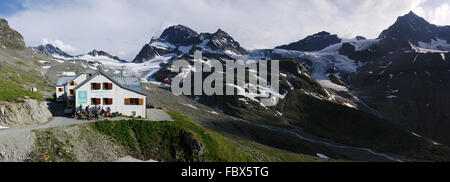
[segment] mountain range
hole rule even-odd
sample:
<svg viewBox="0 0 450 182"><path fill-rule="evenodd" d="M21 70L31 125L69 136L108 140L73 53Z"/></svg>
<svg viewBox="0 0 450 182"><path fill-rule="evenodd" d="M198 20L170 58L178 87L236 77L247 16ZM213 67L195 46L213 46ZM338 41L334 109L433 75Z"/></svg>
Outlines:
<svg viewBox="0 0 450 182"><path fill-rule="evenodd" d="M319 150L331 157L360 160L379 160L342 152L340 148L321 144L317 141L330 141L347 146L366 147L378 152L389 154L388 161L397 160L450 160L450 133L447 132L450 126L450 26L436 26L411 12L398 18L396 22L385 30L375 39L370 39L360 36L348 39L323 31L294 42L278 46L273 49L246 50L231 35L220 29L213 33L198 33L190 28L182 25L171 26L164 30L159 37L152 37L149 43L145 44L133 60L128 62L105 52L96 50L82 55L72 56L49 44L33 48L36 53L65 60L84 60L113 73L139 77L145 82L157 84L166 89L171 89L163 82L167 78L172 78L177 75L170 70L174 60L181 59L189 60L192 65L194 51L202 51L203 59L230 60L280 60L280 93L273 93L268 86L258 93L238 94L230 96L185 96L199 104L212 108L223 114L253 126L280 127L287 130L270 130L287 134L314 137L315 144L300 145L277 139L269 140L257 134L245 133L254 141L275 147L296 152ZM211 121L210 128L239 135L245 129L220 121ZM16 34L15 38L7 37L2 45L21 48L22 44L10 43L21 39ZM279 100L275 107L268 107L258 100L268 97ZM236 92L249 91L251 86L227 85L234 88ZM14 31L8 31L8 35L15 35ZM75 64L86 64L82 62Z"/></svg>

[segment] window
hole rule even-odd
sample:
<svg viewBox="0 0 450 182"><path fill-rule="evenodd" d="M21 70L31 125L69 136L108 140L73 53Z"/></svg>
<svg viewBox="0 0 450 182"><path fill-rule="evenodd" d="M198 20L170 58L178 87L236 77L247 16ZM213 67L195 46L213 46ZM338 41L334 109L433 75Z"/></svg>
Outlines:
<svg viewBox="0 0 450 182"><path fill-rule="evenodd" d="M101 88L101 84L99 83L91 83L91 90L100 90Z"/></svg>
<svg viewBox="0 0 450 182"><path fill-rule="evenodd" d="M64 90L64 88L58 88L58 92L63 92Z"/></svg>
<svg viewBox="0 0 450 182"><path fill-rule="evenodd" d="M69 93L70 95L74 95L75 93L73 89L70 89Z"/></svg>
<svg viewBox="0 0 450 182"><path fill-rule="evenodd" d="M101 103L101 99L99 98L91 98L91 105L100 105Z"/></svg>
<svg viewBox="0 0 450 182"><path fill-rule="evenodd" d="M113 99L111 98L103 98L103 105L112 105L113 103Z"/></svg>
<svg viewBox="0 0 450 182"><path fill-rule="evenodd" d="M70 86L74 86L78 85L75 81L71 81L73 82L70 82Z"/></svg>
<svg viewBox="0 0 450 182"><path fill-rule="evenodd" d="M126 98L125 101L125 105L143 105L143 99L135 98Z"/></svg>
<svg viewBox="0 0 450 182"><path fill-rule="evenodd" d="M112 90L112 83L103 83L103 90Z"/></svg>
<svg viewBox="0 0 450 182"><path fill-rule="evenodd" d="M86 74L86 78L90 78L92 75L93 74Z"/></svg>

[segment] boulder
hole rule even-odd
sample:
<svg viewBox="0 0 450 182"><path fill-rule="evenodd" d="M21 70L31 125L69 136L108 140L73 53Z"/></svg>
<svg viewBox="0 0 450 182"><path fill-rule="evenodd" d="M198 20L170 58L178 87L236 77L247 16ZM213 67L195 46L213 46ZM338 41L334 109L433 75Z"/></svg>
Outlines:
<svg viewBox="0 0 450 182"><path fill-rule="evenodd" d="M205 154L205 147L199 140L195 139L192 133L182 130L181 132L185 142L188 149L191 153L192 156L200 156Z"/></svg>
<svg viewBox="0 0 450 182"><path fill-rule="evenodd" d="M19 126L35 124L42 124L48 122L52 117L51 113L46 102L44 101L40 101L32 99L25 99L21 102L17 103L14 102L0 101L0 125L7 126Z"/></svg>

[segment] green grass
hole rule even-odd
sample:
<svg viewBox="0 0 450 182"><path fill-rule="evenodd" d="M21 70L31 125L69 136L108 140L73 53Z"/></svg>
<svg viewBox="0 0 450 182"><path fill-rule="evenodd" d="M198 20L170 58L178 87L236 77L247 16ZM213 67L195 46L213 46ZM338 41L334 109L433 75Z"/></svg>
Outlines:
<svg viewBox="0 0 450 182"><path fill-rule="evenodd" d="M206 158L209 161L251 161L251 157L247 154L243 153L238 150L237 146L222 136L216 133L209 130L205 129L188 117L176 112L171 111L169 114L175 121L174 123L180 127L194 134L194 136L204 144L207 151Z"/></svg>
<svg viewBox="0 0 450 182"><path fill-rule="evenodd" d="M128 149L135 157L143 160L154 159L160 161L249 161L251 157L237 150L236 145L226 139L222 136L205 129L187 117L175 112L168 112L175 121L173 122L166 121L162 122L156 122L140 120L102 121L91 124L101 133L110 136ZM200 156L196 156L191 153L184 140L183 131L192 133L195 139L199 140L204 145L206 153Z"/></svg>
<svg viewBox="0 0 450 182"><path fill-rule="evenodd" d="M14 68L6 66L0 66L0 78L6 79L21 85L27 85L31 87L35 87L40 90L51 91L53 91L54 87L54 84L50 83L49 80L45 79L40 72L33 70L24 71L17 68Z"/></svg>
<svg viewBox="0 0 450 182"><path fill-rule="evenodd" d="M40 94L39 93L25 90L23 87L15 82L9 80L2 77L0 77L0 100L7 101L16 102L25 97L29 97L33 99L42 100L44 100L44 97Z"/></svg>

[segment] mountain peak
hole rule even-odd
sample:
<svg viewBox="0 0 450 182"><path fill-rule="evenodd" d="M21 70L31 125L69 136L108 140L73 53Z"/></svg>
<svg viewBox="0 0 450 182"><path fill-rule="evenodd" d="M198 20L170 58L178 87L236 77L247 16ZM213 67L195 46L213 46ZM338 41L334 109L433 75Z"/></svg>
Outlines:
<svg viewBox="0 0 450 182"><path fill-rule="evenodd" d="M199 34L197 32L186 26L182 25L178 25L170 26L164 30L160 37L163 40L176 45L185 45L199 42L198 38Z"/></svg>
<svg viewBox="0 0 450 182"><path fill-rule="evenodd" d="M437 37L438 31L438 26L431 24L421 17L415 14L414 12L410 11L408 14L398 17L396 22L387 29L380 34L379 39L391 39L409 41L416 45L420 41L428 41L433 38Z"/></svg>
<svg viewBox="0 0 450 182"><path fill-rule="evenodd" d="M333 44L335 44L341 42L341 40L336 34L332 34L326 31L322 31L315 34L308 36L305 38L299 41L291 43L287 45L284 45L276 47L276 49L299 50L297 51L318 51L323 49Z"/></svg>
<svg viewBox="0 0 450 182"><path fill-rule="evenodd" d="M228 33L227 33L221 29L220 28L213 34L224 34L228 35Z"/></svg>
<svg viewBox="0 0 450 182"><path fill-rule="evenodd" d="M431 25L426 20L416 14L412 11L409 12L409 13L399 17L398 18L396 23L408 23L412 24L419 23L427 25Z"/></svg>
<svg viewBox="0 0 450 182"><path fill-rule="evenodd" d="M48 56L61 57L65 58L69 58L74 57L70 55L61 50L57 47L51 44L44 44L46 45L41 45L37 47L32 48L35 52Z"/></svg>
<svg viewBox="0 0 450 182"><path fill-rule="evenodd" d="M419 16L417 15L411 10L412 11L408 11L410 12L406 15L413 16Z"/></svg>

